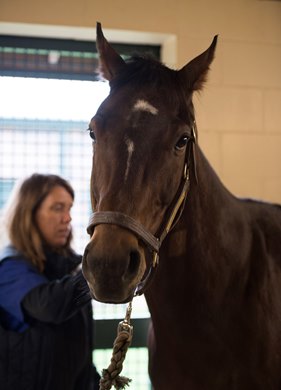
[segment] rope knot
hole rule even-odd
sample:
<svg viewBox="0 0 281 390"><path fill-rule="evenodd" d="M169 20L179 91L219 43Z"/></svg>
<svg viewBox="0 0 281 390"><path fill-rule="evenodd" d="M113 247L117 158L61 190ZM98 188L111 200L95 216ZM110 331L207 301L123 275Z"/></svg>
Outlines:
<svg viewBox="0 0 281 390"><path fill-rule="evenodd" d="M119 323L117 331L117 336L114 342L113 347L113 351L110 364L107 369L103 369L102 374L100 381L100 390L110 390L113 385L116 390L121 390L128 386L131 379L119 375L123 368L123 363L125 359L127 351L131 343L133 334L133 326L130 325L130 317L132 309L132 302L130 302L127 309L125 319Z"/></svg>

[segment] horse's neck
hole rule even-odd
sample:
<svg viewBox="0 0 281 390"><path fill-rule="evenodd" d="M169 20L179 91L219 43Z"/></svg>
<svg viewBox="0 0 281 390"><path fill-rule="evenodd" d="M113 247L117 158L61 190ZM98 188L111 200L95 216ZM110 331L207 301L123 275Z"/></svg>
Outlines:
<svg viewBox="0 0 281 390"><path fill-rule="evenodd" d="M198 242L198 247L204 247L204 240L206 240L206 245L209 243L211 238L214 237L216 232L220 233L221 226L228 220L235 220L240 212L241 204L225 187L199 148L197 149L197 171L198 183L193 176L191 166L191 181L189 194L187 195L186 204L183 217L180 225L185 226L187 235ZM198 238L201 238L199 243Z"/></svg>
<svg viewBox="0 0 281 390"><path fill-rule="evenodd" d="M160 255L160 263L153 283L147 295L148 304L152 313L159 310L159 305L169 305L169 311L177 300L184 305L188 304L192 305L191 301L201 299L203 304L210 300L219 300L224 287L222 280L227 284L231 271L231 266L228 264L228 270L221 271L227 267L223 267L224 258L225 242L222 238L225 234L224 230L226 225L231 221L235 221L237 212L239 213L239 203L225 188L202 153L198 149L197 168L198 184L192 179L190 191L187 196L186 203L181 219L174 229L165 239ZM212 284L219 286L215 289L216 297L212 292ZM225 233L231 236L235 233L234 229ZM222 272L230 273L222 276ZM234 222L229 224L235 226Z"/></svg>

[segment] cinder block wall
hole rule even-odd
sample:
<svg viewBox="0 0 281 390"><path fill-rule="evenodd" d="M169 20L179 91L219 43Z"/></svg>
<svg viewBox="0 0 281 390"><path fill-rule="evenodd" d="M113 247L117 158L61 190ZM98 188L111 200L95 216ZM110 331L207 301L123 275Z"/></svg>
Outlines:
<svg viewBox="0 0 281 390"><path fill-rule="evenodd" d="M250 1L238 2L230 8L228 2L223 2L225 8L224 12L225 18L221 15L218 22L218 26L221 39L219 44L217 57L214 63L209 84L196 102L199 126L201 130L201 144L226 186L239 196L254 197L281 203L281 2L267 1Z"/></svg>
<svg viewBox="0 0 281 390"><path fill-rule="evenodd" d="M219 42L216 58L212 66L208 84L203 92L195 97L197 119L200 136L199 140L202 148L224 183L233 193L239 196L253 197L281 203L281 7L281 1L257 0L164 0L144 0L137 2L130 0L49 0L44 2L36 0L0 0L0 22L6 22L88 27L93 27L98 19L106 29L115 29L169 33L177 35L177 68L181 67L189 60L207 48L215 34L219 34Z"/></svg>

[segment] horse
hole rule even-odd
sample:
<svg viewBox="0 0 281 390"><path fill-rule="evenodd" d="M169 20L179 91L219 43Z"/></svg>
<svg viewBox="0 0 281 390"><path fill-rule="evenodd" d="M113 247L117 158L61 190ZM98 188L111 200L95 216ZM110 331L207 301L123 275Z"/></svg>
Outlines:
<svg viewBox="0 0 281 390"><path fill-rule="evenodd" d="M149 373L154 390L186 389L193 390L281 390L281 206L256 200L237 198L225 187L200 149L192 99L194 92L202 89L206 81L210 66L214 58L217 39L216 35L209 48L178 70L170 69L159 61L148 56L134 56L125 62L104 37L101 24L97 23L97 41L101 75L110 82L110 95L103 101L89 125L89 132L93 142L93 156L90 188L93 211L88 228L90 239L85 249L82 268L93 298L101 302L118 304L128 302L136 295L144 293L151 316L151 325L148 337L149 359Z"/></svg>

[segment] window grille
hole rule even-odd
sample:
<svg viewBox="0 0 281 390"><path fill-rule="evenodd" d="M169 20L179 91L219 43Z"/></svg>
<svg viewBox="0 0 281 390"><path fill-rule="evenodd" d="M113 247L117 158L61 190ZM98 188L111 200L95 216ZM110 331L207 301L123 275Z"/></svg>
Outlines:
<svg viewBox="0 0 281 390"><path fill-rule="evenodd" d="M99 80L98 69L98 56L94 42L72 40L50 39L26 37L19 37L0 35L0 75L11 76L32 77L87 80ZM149 54L157 58L160 58L160 46L144 45L135 45L113 44L112 46L125 58L135 53L142 54Z"/></svg>
<svg viewBox="0 0 281 390"><path fill-rule="evenodd" d="M100 103L106 95L109 87L104 83L98 82L98 61L94 42L6 36L1 35L0 41L0 213L14 185L17 181L35 172L58 174L69 180L74 188L76 197L72 214L74 233L74 247L81 254L88 240L86 229L91 208L89 190L92 153L91 141L87 132L88 123ZM147 371L147 350L144 335L147 328L149 315L143 298L136 298L132 317L135 330L133 345L129 350L124 366L123 374L133 379L130 390L149 390L150 386ZM97 348L94 358L99 370L106 367L109 363L112 351L109 345L110 329L106 337L102 337L101 330L105 329L103 323L98 324L99 320L108 320L108 329L112 328L111 339L112 344L116 334L116 321L124 318L126 305L106 305L94 302L94 308L97 333ZM160 47L143 45L114 45L115 49L125 58L134 53L150 53L159 59ZM71 99L66 103L66 97L62 97L60 101L55 101L61 89L67 88L65 82L81 83L78 96L66 96ZM39 91L34 92L33 100L28 104L28 96L35 78L45 82ZM53 93L49 98L45 96L46 82L50 88L54 78L59 83L53 87ZM74 97L76 101L73 107L69 104ZM68 89L74 91L74 85ZM55 108L57 112L50 114Z"/></svg>

